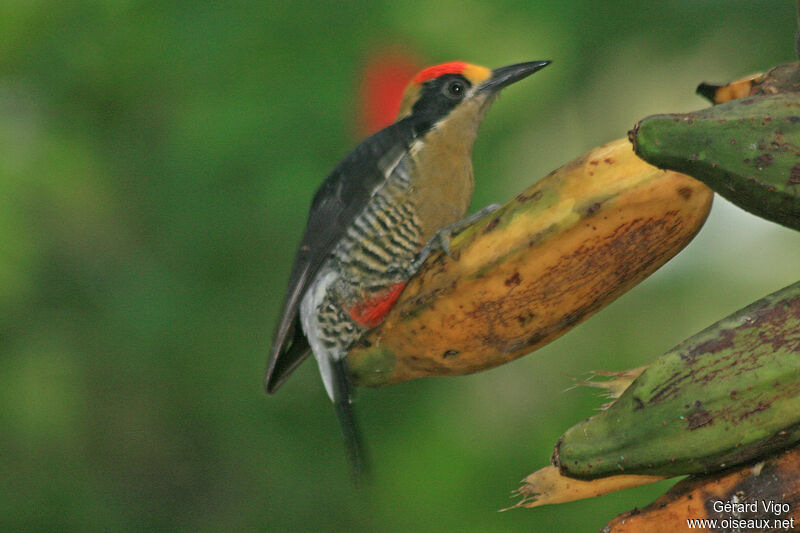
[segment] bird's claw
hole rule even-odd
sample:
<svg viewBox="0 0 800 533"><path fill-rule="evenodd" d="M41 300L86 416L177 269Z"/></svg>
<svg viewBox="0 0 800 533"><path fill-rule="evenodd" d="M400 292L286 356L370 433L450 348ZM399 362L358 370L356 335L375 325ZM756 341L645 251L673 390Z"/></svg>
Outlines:
<svg viewBox="0 0 800 533"><path fill-rule="evenodd" d="M433 238L431 242L438 240L441 248L449 257L452 257L450 250L450 236L461 231L467 227L497 210L502 206L499 204L495 203L486 206L475 213L451 225L440 229Z"/></svg>
<svg viewBox="0 0 800 533"><path fill-rule="evenodd" d="M409 278L415 274L421 267L433 251L440 249L449 257L452 258L450 243L450 239L452 235L459 232L470 225L500 208L501 204L490 204L477 212L451 225L439 229L435 234L415 256L408 265Z"/></svg>

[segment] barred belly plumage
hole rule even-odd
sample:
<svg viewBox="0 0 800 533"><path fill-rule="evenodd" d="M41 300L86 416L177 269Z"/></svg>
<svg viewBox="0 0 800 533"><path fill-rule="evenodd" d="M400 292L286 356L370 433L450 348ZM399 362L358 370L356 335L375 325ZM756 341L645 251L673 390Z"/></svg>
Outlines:
<svg viewBox="0 0 800 533"><path fill-rule="evenodd" d="M424 245L419 221L415 215L415 208L408 193L409 183L401 172L399 177L380 189L348 229L325 263L315 281L301 303L301 323L318 362L325 382L325 368L330 364L322 360L326 356L335 360L343 358L349 349L369 327L358 321L352 310L361 303L407 281L409 266L416 254Z"/></svg>

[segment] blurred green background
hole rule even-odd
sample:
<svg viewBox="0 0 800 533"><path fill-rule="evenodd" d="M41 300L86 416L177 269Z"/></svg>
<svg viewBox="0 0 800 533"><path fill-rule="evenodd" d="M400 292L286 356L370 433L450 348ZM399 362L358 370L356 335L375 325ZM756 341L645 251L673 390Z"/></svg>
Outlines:
<svg viewBox="0 0 800 533"><path fill-rule="evenodd" d="M690 246L663 269L569 334L532 355L486 373L457 378L426 380L360 392L357 404L376 468L374 486L357 492L351 485L337 423L313 363L306 363L274 398L263 395L261 382L271 336L311 196L328 171L358 140L359 83L366 65L388 47L428 64L457 58L495 67L519 61L551 59L554 65L508 90L489 113L475 147L476 207L508 198L554 168L605 141L624 136L636 120L654 112L686 111L706 106L693 90L699 81L726 81L793 59L794 3L787 1L631 1L345 2L3 0L0 4L0 512L2 531L476 531L596 531L617 513L648 503L669 486L669 482L562 506L498 513L521 478L546 463L559 434L602 404L595 390L566 390L590 370L640 366L713 321L799 278L800 235L748 215L718 197L706 226Z"/></svg>

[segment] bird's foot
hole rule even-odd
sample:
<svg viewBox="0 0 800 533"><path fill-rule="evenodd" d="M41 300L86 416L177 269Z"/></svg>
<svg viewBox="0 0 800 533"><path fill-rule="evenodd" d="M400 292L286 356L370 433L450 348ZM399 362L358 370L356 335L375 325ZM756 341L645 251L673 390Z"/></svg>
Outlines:
<svg viewBox="0 0 800 533"><path fill-rule="evenodd" d="M477 221L492 213L502 206L499 204L490 204L477 212L453 224L440 229L436 233L428 242L414 257L411 261L406 264L405 269L408 278L414 275L421 267L432 252L440 249L451 258L450 240L452 236Z"/></svg>

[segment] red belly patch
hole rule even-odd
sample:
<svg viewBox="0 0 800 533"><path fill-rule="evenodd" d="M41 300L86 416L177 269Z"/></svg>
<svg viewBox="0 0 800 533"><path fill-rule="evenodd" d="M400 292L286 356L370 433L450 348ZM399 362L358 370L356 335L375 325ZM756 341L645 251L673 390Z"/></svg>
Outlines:
<svg viewBox="0 0 800 533"><path fill-rule="evenodd" d="M378 326L397 300L407 282L404 281L393 285L386 289L363 300L348 310L352 319L359 325L370 329Z"/></svg>

